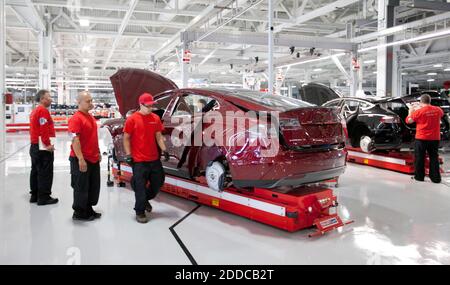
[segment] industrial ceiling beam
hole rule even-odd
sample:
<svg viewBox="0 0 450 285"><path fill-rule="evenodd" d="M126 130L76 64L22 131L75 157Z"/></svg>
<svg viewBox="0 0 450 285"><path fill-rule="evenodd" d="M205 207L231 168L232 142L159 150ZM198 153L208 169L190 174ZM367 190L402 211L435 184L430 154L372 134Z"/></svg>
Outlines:
<svg viewBox="0 0 450 285"><path fill-rule="evenodd" d="M36 32L42 31L46 31L46 26L43 20L31 1L32 0L24 0L18 1L16 0L8 4L21 19L32 29Z"/></svg>
<svg viewBox="0 0 450 285"><path fill-rule="evenodd" d="M191 11L179 9L173 9L157 8L149 2L143 3L138 4L135 10L136 13L157 14L172 14L176 15L185 16L195 17L199 15L201 11ZM98 1L92 1L88 2L83 0L77 7L81 9L98 10L103 10L120 11L125 12L129 9L128 5L115 4L111 4L111 1L104 2ZM68 7L68 1L48 0L33 0L34 5L40 6L57 7ZM17 0L7 0L7 2L12 2Z"/></svg>
<svg viewBox="0 0 450 285"><path fill-rule="evenodd" d="M397 33L404 32L408 29L411 29L433 24L440 21L447 21L450 17L450 12L446 12L433 16L429 17L419 20L404 24L400 25L396 25L396 26L379 31L360 36L353 38L352 42L356 43L360 43L376 39L380 37L385 36L392 35Z"/></svg>
<svg viewBox="0 0 450 285"><path fill-rule="evenodd" d="M155 21L150 20L146 20L130 19L128 23L129 25L138 26L144 26L165 27L176 28L180 29L185 27L186 23L177 22ZM103 24L115 24L119 25L122 20L122 18L114 17L89 17L83 16L82 18L89 21L90 23Z"/></svg>
<svg viewBox="0 0 450 285"><path fill-rule="evenodd" d="M434 1L433 1L413 0L411 7L418 9L430 10L441 11L450 11L450 3Z"/></svg>
<svg viewBox="0 0 450 285"><path fill-rule="evenodd" d="M342 39L333 39L321 37L315 37L295 35L287 35L279 34L274 37L274 46L285 46L289 47L292 46L302 48L318 48L331 49L352 50L355 45L348 40ZM210 42L216 42L237 43L244 44L265 46L267 45L268 37L267 33L248 33L241 32L237 33L217 33L211 34L201 40L203 41ZM197 41L202 36L202 32L183 32L182 37L188 41Z"/></svg>
<svg viewBox="0 0 450 285"><path fill-rule="evenodd" d="M123 19L119 28L117 36L114 39L112 47L110 51L104 64L103 69L107 69L106 68L113 54L115 49L119 42L121 38L121 37L125 30L137 4L138 4L139 0L130 0L129 7Z"/></svg>
<svg viewBox="0 0 450 285"><path fill-rule="evenodd" d="M201 21L208 15L213 11L216 9L216 4L211 4L206 8L197 16L188 23L184 29L178 32L174 35L162 46L152 55L152 59L153 58L157 59L164 55L168 53L166 52L171 52L176 46L180 44L180 38L181 32L189 29L200 22Z"/></svg>
<svg viewBox="0 0 450 285"><path fill-rule="evenodd" d="M283 29L295 26L309 21L318 17L325 16L339 8L345 7L358 2L361 0L338 0L317 9L312 10L312 11L305 14L299 16L291 23L287 23L279 25L275 27L274 32L281 32Z"/></svg>
<svg viewBox="0 0 450 285"><path fill-rule="evenodd" d="M117 36L117 32L92 30L88 32L78 29L77 30L73 29L56 28L52 31L55 33L68 34L87 35L91 35L99 37L109 38ZM167 39L171 36L169 35L158 34L138 33L134 33L129 32L121 34L121 37L130 37L134 38L137 37L143 39L158 39L162 40Z"/></svg>

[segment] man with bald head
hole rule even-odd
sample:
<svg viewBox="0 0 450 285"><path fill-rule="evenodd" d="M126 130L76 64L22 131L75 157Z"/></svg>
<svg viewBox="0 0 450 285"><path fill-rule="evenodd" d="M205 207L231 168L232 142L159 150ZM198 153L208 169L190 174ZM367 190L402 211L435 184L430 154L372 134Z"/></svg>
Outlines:
<svg viewBox="0 0 450 285"><path fill-rule="evenodd" d="M100 185L100 166L101 156L98 144L97 124L95 118L88 113L93 108L92 97L89 92L84 91L79 93L77 98L78 110L69 120L69 131L72 136L72 141L70 158L71 178L71 185L74 190L74 200L72 208L74 209L73 220L90 221L101 217L101 214L94 211L92 207L96 205L99 199Z"/></svg>

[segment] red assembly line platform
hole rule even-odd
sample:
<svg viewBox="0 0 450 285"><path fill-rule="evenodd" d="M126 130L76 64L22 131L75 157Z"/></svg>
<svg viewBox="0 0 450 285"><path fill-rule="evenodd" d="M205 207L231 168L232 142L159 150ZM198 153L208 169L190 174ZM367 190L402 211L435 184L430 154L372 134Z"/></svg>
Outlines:
<svg viewBox="0 0 450 285"><path fill-rule="evenodd" d="M19 123L15 124L6 124L6 132L9 133L13 133L21 131L29 131L30 129L30 124L28 123ZM67 131L68 129L68 124L60 124L56 125L55 123L55 131Z"/></svg>
<svg viewBox="0 0 450 285"><path fill-rule="evenodd" d="M375 167L399 172L407 174L414 174L414 152L410 151L405 152L393 151L385 153L376 152L372 153L365 153L360 150L356 149L348 149L347 161L350 162L367 165ZM429 160L427 156L425 163L426 172L428 175L429 169ZM443 162L441 157L439 161L442 166Z"/></svg>
<svg viewBox="0 0 450 285"><path fill-rule="evenodd" d="M336 196L327 184L334 181L330 181L299 187L286 193L282 193L268 189L255 188L250 190L243 190L230 187L221 192L214 191L208 187L206 183L188 180L172 176L166 175L165 182L162 191L208 206L232 213L241 216L291 232L307 228L316 227L315 232L309 235L310 237L322 235L327 232L334 230L352 222L352 221L343 222L336 212L338 204ZM119 182L119 186L125 186L125 182L131 181L132 169L129 165L123 163L119 165L112 163L112 176ZM109 186L113 185L113 181L108 181Z"/></svg>

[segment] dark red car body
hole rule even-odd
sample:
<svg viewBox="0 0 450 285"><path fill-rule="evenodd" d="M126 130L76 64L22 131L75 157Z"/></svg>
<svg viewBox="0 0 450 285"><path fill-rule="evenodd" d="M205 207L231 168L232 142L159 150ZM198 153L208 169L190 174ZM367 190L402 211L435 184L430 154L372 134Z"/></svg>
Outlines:
<svg viewBox="0 0 450 285"><path fill-rule="evenodd" d="M166 138L166 145L171 158L168 162L162 162L166 173L190 179L195 179L204 175L209 162L218 161L224 164L234 186L241 188L251 187L274 188L285 186L292 186L321 181L339 176L344 172L346 163L346 152L344 148L345 137L342 121L336 111L331 108L317 107L302 101L281 96L268 96L261 93L246 90L210 89L178 89L175 83L153 72L134 69L121 69L111 79L120 112L124 118L129 111L138 108L137 98L144 92L155 94L156 106L156 113L160 116L165 128L163 133ZM175 147L171 141L172 132L178 128L182 128L179 123L172 123L172 116L188 116L189 109L181 106L194 96L215 100L215 111L225 115L226 111L257 111L279 111L280 122L296 122L291 125L280 125L279 133L280 143L277 155L273 157L262 157L261 152L265 147L260 145L228 147L217 145L187 146ZM124 119L109 120L104 124L112 134L114 145L114 159L121 161L124 156L122 140ZM288 107L290 103L301 108L283 107L284 101ZM224 129L224 134L230 130Z"/></svg>

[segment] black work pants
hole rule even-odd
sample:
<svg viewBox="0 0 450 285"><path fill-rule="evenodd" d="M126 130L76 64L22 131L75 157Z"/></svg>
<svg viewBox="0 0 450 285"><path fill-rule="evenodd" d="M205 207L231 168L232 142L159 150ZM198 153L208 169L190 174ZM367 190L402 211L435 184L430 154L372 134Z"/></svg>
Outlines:
<svg viewBox="0 0 450 285"><path fill-rule="evenodd" d="M160 188L163 186L165 177L164 171L160 159L155 161L147 162L137 162L133 164L133 175L131 185L135 193L135 208L136 214L144 214L146 206L147 201L154 199L159 192Z"/></svg>
<svg viewBox="0 0 450 285"><path fill-rule="evenodd" d="M437 183L441 183L441 178L438 153L439 141L437 140L430 141L424 140L415 140L415 179L423 182L425 175L425 161L426 153L428 153L430 163L429 166L429 176L432 182Z"/></svg>
<svg viewBox="0 0 450 285"><path fill-rule="evenodd" d="M50 198L53 179L53 175L54 153L47 151L39 150L39 144L31 144L29 153L31 157L30 187L31 192L29 193L33 196L37 196L38 200L44 201Z"/></svg>
<svg viewBox="0 0 450 285"><path fill-rule="evenodd" d="M71 185L74 191L74 199L72 208L76 213L80 215L89 216L92 212L92 206L94 206L98 203L100 191L100 162L92 163L86 160L87 166L87 172L80 172L79 167L78 159L74 157L70 157L71 181Z"/></svg>

